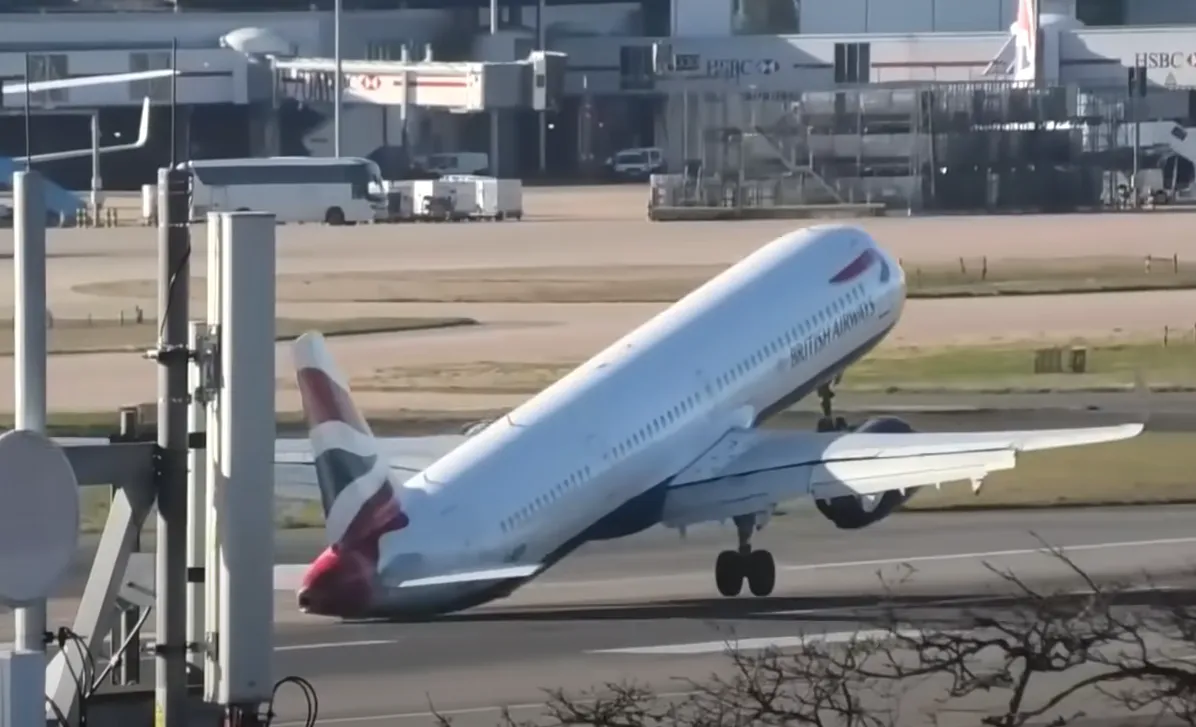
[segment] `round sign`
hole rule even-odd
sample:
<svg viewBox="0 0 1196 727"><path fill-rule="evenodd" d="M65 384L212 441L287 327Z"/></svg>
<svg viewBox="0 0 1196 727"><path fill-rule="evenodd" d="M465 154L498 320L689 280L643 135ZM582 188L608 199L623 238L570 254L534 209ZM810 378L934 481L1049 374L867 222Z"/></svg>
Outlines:
<svg viewBox="0 0 1196 727"><path fill-rule="evenodd" d="M72 563L77 548L80 519L78 484L72 467L63 450L43 434L17 429L0 435L0 602L10 606L18 606L49 596Z"/></svg>
<svg viewBox="0 0 1196 727"><path fill-rule="evenodd" d="M381 84L381 79L377 76L370 75L361 77L361 85L364 90L377 90Z"/></svg>

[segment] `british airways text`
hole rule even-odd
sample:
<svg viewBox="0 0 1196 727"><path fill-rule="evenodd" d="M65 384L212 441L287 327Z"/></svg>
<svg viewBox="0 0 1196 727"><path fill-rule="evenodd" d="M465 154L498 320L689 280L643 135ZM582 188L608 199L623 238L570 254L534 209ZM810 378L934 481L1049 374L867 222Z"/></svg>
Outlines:
<svg viewBox="0 0 1196 727"><path fill-rule="evenodd" d="M877 310L874 301L868 300L855 308L843 313L824 329L813 334L793 346L790 352L790 366L797 366L814 356L823 349L831 342L845 335L873 316Z"/></svg>

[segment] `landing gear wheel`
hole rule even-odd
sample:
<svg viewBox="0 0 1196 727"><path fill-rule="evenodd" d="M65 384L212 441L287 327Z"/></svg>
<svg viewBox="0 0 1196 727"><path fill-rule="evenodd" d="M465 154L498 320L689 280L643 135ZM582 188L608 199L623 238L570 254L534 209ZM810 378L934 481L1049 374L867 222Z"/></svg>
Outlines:
<svg viewBox="0 0 1196 727"><path fill-rule="evenodd" d="M728 550L720 552L716 560L715 569L715 579L718 590L721 595L727 597L738 596L741 592L745 575L745 567L747 559L735 551Z"/></svg>
<svg viewBox="0 0 1196 727"><path fill-rule="evenodd" d="M764 597L771 595L774 589L776 580L776 572L775 561L771 553L766 550L754 550L747 556L746 561L747 578L750 592L755 596Z"/></svg>
<svg viewBox="0 0 1196 727"><path fill-rule="evenodd" d="M822 416L817 423L816 430L820 432L849 431L850 427L845 418L841 416L834 416L832 402L835 395L831 384L824 384L818 388L818 394L820 401Z"/></svg>

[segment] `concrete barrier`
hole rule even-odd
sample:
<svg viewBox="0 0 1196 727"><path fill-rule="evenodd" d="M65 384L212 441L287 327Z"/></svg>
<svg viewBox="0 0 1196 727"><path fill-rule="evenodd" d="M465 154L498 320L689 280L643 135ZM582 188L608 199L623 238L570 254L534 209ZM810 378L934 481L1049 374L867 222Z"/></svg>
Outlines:
<svg viewBox="0 0 1196 727"><path fill-rule="evenodd" d="M683 221L754 220L880 217L885 215L886 209L885 205L877 203L863 204L791 205L755 207L731 207L663 206L649 207L647 219L660 222Z"/></svg>

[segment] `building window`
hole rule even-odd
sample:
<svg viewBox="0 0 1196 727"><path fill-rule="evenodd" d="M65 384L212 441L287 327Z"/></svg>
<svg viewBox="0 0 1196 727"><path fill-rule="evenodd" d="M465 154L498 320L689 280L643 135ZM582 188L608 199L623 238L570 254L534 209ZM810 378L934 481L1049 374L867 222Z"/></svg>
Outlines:
<svg viewBox="0 0 1196 727"><path fill-rule="evenodd" d="M406 42L390 40L392 41L372 41L367 43L366 48L366 59L371 60L392 61L399 61L402 57L402 49Z"/></svg>
<svg viewBox="0 0 1196 727"><path fill-rule="evenodd" d="M1126 25L1126 5L1125 0L1075 0L1075 17L1087 26L1121 26Z"/></svg>
<svg viewBox="0 0 1196 727"><path fill-rule="evenodd" d="M638 45L636 46L623 46L620 50L620 90L652 90L654 86L653 50L651 46Z"/></svg>
<svg viewBox="0 0 1196 727"><path fill-rule="evenodd" d="M31 54L28 61L29 67L29 77L32 82L66 79L69 75L68 70L68 56L64 54ZM53 89L51 90L35 92L30 94L30 104L36 106L43 106L67 102L68 97L67 89Z"/></svg>
<svg viewBox="0 0 1196 727"><path fill-rule="evenodd" d="M169 102L170 96L171 78L162 78L134 81L127 84L129 97L132 101L140 101L145 98L150 98L152 102L161 103ZM135 72L170 69L171 65L171 51L150 51L148 52L130 52L130 71Z"/></svg>
<svg viewBox="0 0 1196 727"><path fill-rule="evenodd" d="M732 0L732 32L737 35L755 35L798 34L800 30L800 0Z"/></svg>
<svg viewBox="0 0 1196 727"><path fill-rule="evenodd" d="M870 43L836 43L834 51L834 77L835 83L846 84L861 84L870 82Z"/></svg>

